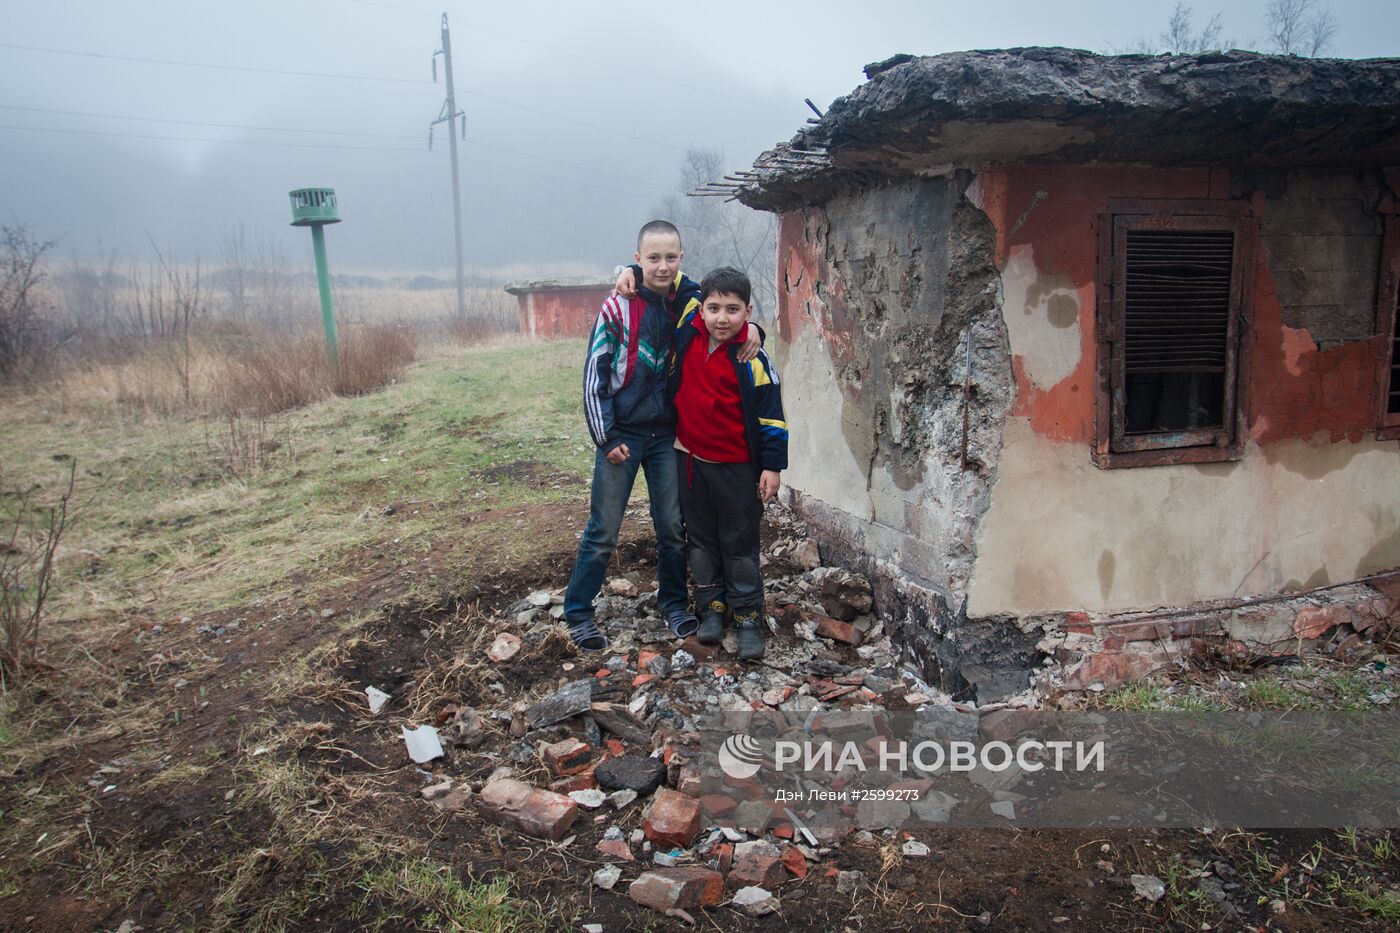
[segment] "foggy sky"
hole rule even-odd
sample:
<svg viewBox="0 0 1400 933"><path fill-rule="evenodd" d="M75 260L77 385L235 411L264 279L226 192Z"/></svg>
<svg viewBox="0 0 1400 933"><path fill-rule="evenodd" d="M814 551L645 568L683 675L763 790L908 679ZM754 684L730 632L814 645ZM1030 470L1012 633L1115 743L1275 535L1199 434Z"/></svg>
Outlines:
<svg viewBox="0 0 1400 933"><path fill-rule="evenodd" d="M432 83L429 58L439 47L440 15L450 16L458 107L467 113L467 141L460 147L467 266L498 275L596 270L626 258L635 229L676 185L683 151L689 144L721 149L734 169L804 125L807 96L823 108L864 81L861 66L894 54L1057 44L1106 52L1161 33L1175 0L981 3L907 0L783 3L548 2L430 4L429 0L251 0L217 3L200 0L0 0L0 219L28 223L43 237L61 237L61 256L148 255L150 238L176 260L217 264L221 231L236 223L279 244L295 263L309 253L307 232L289 227L288 189L306 186L335 187L345 222L327 232L332 264L337 271L444 271L452 267L449 165L444 127L427 151L427 126L443 106L444 86ZM1331 5L1339 27L1330 55L1360 58L1400 54L1400 4L1378 0L1336 0ZM1198 25L1217 9L1236 47L1263 48L1262 0L1194 5Z"/></svg>

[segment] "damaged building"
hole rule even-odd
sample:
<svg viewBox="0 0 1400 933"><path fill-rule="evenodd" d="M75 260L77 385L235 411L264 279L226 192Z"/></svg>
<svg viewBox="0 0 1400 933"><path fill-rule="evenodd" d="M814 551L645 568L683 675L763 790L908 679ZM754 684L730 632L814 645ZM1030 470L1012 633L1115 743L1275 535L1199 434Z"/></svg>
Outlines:
<svg viewBox="0 0 1400 933"><path fill-rule="evenodd" d="M517 298L520 334L532 338L582 337L589 333L598 310L612 291L614 278L592 276L572 276L508 283L503 290Z"/></svg>
<svg viewBox="0 0 1400 933"><path fill-rule="evenodd" d="M746 171L707 190L779 215L777 356L792 433L792 505L817 533L825 558L869 574L906 654L949 691L984 700L1021 691L1036 678L1074 688L1113 686L1202 653L1291 654L1307 649L1346 650L1400 606L1400 382L1396 346L1400 171L1400 61L1310 60L1237 52L1184 56L1103 56L1058 48L900 56L867 68L868 81Z"/></svg>

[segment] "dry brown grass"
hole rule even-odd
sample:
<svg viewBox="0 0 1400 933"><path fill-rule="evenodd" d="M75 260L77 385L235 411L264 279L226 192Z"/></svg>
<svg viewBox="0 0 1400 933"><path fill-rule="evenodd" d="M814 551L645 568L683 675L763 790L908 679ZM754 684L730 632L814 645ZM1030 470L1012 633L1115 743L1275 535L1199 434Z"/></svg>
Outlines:
<svg viewBox="0 0 1400 933"><path fill-rule="evenodd" d="M139 346L124 353L112 352L107 359L72 361L50 382L33 390L62 411L96 410L124 416L258 418L294 409L332 395L360 395L392 382L417 355L418 340L415 331L402 326L372 325L346 328L339 337L339 373L332 369L321 334L242 336L219 335L196 340L188 351L174 344Z"/></svg>

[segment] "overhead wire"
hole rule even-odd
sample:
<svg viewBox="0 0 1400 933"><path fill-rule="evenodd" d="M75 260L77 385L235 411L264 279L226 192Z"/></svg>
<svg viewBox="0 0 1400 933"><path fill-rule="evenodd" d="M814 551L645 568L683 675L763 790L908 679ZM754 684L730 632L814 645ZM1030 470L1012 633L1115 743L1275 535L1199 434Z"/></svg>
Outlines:
<svg viewBox="0 0 1400 933"><path fill-rule="evenodd" d="M186 120L24 106L11 104L0 104L0 110L10 110L33 113L179 125L272 132L392 139L421 140L421 135L400 134L360 131L344 131L304 128L266 126ZM477 140L467 139L468 144L625 181L670 190L670 186L655 182L601 170Z"/></svg>
<svg viewBox="0 0 1400 933"><path fill-rule="evenodd" d="M14 43L0 42L0 47L18 50L83 58L103 59L144 64L229 71L282 76L424 85L434 85L432 81L421 79L279 69L110 54ZM454 86L454 92L479 99L487 100L501 105L624 138L676 151L685 151L685 147L665 142L657 138L633 134L615 128L592 123L479 92Z"/></svg>
<svg viewBox="0 0 1400 933"><path fill-rule="evenodd" d="M34 127L0 124L0 130L139 139L173 142L190 142L281 147L287 148L328 149L338 150L439 154L416 148L343 145L315 143L168 136L48 127ZM475 164L557 182L570 186L586 188L643 199L650 197L636 192L534 172L513 166L477 159L459 154L458 161Z"/></svg>

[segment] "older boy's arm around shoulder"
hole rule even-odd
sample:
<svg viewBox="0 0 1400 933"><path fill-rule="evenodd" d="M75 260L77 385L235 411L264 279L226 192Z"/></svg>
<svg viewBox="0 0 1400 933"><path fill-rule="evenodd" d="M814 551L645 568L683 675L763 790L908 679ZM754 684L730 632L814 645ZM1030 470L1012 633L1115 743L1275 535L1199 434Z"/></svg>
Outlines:
<svg viewBox="0 0 1400 933"><path fill-rule="evenodd" d="M760 470L759 491L763 501L767 502L777 493L781 485L780 472L788 467L788 431L782 404L779 376L765 351L760 350L751 365L754 374L755 396L755 408L758 421Z"/></svg>
<svg viewBox="0 0 1400 933"><path fill-rule="evenodd" d="M618 317L616 299L608 299L599 311L589 338L589 347L585 365L583 397L586 423L594 443L613 464L627 460L628 448L615 435L612 396L612 373L618 350L617 330L614 324Z"/></svg>

